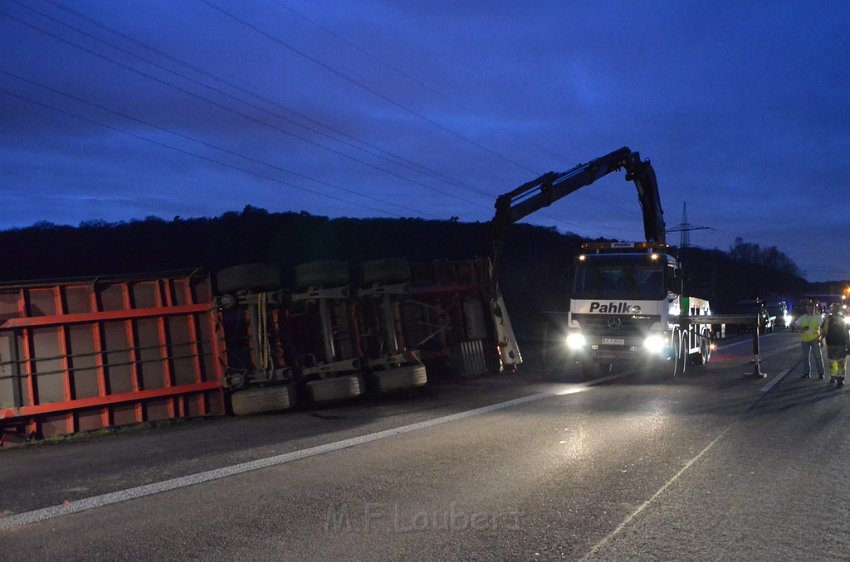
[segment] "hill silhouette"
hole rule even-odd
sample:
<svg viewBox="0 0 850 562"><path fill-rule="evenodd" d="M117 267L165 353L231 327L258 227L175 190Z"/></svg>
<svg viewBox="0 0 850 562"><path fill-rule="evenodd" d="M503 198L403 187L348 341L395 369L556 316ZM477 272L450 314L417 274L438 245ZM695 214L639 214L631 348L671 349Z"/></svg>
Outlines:
<svg viewBox="0 0 850 562"><path fill-rule="evenodd" d="M362 261L397 256L413 261L450 260L488 256L492 253L490 224L416 219L334 219L302 213L272 213L250 206L239 212L229 212L214 218L175 219L168 221L155 217L118 223L86 222L77 227L38 223L28 228L0 231L0 248L8 265L0 271L0 282L9 283L25 280L124 275L201 267L213 272L227 266L255 262L271 262L286 274L298 263L315 260L345 260L353 265ZM533 337L540 332L546 311L566 311L568 303L573 260L583 240L574 234L562 234L552 229L519 223L508 231L500 277L503 293L517 331ZM790 296L836 288L810 284L798 274L796 267L772 248L765 252L736 240L738 245L728 251L684 248L681 257L686 270L686 284L692 294L710 299L716 311L740 299L771 295ZM768 254L774 261L762 259Z"/></svg>

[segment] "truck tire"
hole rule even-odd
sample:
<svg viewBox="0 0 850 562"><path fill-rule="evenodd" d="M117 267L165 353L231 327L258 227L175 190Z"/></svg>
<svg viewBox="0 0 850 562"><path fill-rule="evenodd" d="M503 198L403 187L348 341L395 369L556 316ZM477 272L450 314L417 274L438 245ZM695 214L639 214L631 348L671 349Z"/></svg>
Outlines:
<svg viewBox="0 0 850 562"><path fill-rule="evenodd" d="M276 386L243 390L234 393L230 395L231 411L237 416L284 410L288 409L294 404L292 387L288 385Z"/></svg>
<svg viewBox="0 0 850 562"><path fill-rule="evenodd" d="M361 264L360 268L361 272L361 282L367 286L377 282L392 283L402 283L410 280L411 276L410 264L405 258L384 258L365 262Z"/></svg>
<svg viewBox="0 0 850 562"><path fill-rule="evenodd" d="M679 347L678 372L673 376L685 374L689 360L689 348L687 342L688 335L682 332Z"/></svg>
<svg viewBox="0 0 850 562"><path fill-rule="evenodd" d="M227 267L218 272L216 278L217 289L220 294L232 293L240 290L273 291L281 288L281 280L279 272L273 265L266 263L251 263Z"/></svg>
<svg viewBox="0 0 850 562"><path fill-rule="evenodd" d="M341 261L314 261L312 262L306 262L295 266L295 280L296 288L306 288L310 286L328 286L335 287L347 285L349 282L350 276L348 267L346 263Z"/></svg>
<svg viewBox="0 0 850 562"><path fill-rule="evenodd" d="M382 393L397 390L414 388L426 385L428 380L426 369L423 365L411 365L382 371L376 371L372 375L377 390Z"/></svg>
<svg viewBox="0 0 850 562"><path fill-rule="evenodd" d="M697 365L703 365L707 364L710 360L711 352L710 337L707 331L704 331L700 336L700 350L698 355Z"/></svg>
<svg viewBox="0 0 850 562"><path fill-rule="evenodd" d="M348 375L325 379L310 381L306 383L308 394L312 402L319 403L345 400L355 398L363 394L363 384L362 375Z"/></svg>
<svg viewBox="0 0 850 562"><path fill-rule="evenodd" d="M660 362L660 370L663 377L674 377L683 374L688 361L688 356L684 342L683 336L677 328L674 332L671 338L672 353L670 357Z"/></svg>

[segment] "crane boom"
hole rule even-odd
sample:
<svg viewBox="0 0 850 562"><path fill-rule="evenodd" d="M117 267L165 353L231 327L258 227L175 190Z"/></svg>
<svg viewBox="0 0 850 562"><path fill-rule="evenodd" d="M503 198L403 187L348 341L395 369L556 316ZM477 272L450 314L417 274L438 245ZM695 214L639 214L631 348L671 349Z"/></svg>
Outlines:
<svg viewBox="0 0 850 562"><path fill-rule="evenodd" d="M638 152L633 152L626 146L610 153L562 173L550 172L520 186L513 190L498 197L496 203L496 213L492 221L494 245L494 266L498 265L504 235L509 226L535 212L619 169L626 169L626 181L633 181L637 189L643 217L646 242L666 243L666 231L655 172L648 160L642 161Z"/></svg>

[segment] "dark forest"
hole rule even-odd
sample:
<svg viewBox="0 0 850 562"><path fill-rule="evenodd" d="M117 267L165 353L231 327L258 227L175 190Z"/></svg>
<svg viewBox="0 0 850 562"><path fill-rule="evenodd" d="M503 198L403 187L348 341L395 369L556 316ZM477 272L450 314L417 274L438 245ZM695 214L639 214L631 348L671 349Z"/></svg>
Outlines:
<svg viewBox="0 0 850 562"><path fill-rule="evenodd" d="M201 268L212 272L231 265L266 261L277 266L285 277L297 263L316 260L344 260L353 265L366 260L401 256L412 262L446 259L466 259L492 255L490 223L469 223L415 219L334 219L302 213L272 213L250 206L239 212L229 212L219 217L164 220L156 217L119 223L87 222L77 227L38 223L31 227L0 232L0 245L7 264L0 275L0 281L10 284L24 281L137 274ZM841 292L843 283L813 285L801 277L795 265L775 248L762 249L739 239L728 251L693 248L672 248L682 261L689 293L709 299L718 312L735 301L756 297L789 299L808 292ZM573 259L584 240L573 234L560 234L553 229L517 223L509 230L499 277L508 307L517 327L535 332L544 312L567 310Z"/></svg>

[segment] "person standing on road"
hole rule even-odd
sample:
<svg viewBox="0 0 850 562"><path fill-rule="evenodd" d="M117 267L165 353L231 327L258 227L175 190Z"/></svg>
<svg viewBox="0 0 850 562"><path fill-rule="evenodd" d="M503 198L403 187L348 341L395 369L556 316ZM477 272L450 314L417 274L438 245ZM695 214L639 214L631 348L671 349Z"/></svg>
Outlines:
<svg viewBox="0 0 850 562"><path fill-rule="evenodd" d="M824 319L822 330L822 336L826 344L827 352L830 368L830 384L837 383L837 388L844 385L846 366L846 358L850 341L850 333L844 317L841 313L841 305L835 302L831 307L829 316Z"/></svg>
<svg viewBox="0 0 850 562"><path fill-rule="evenodd" d="M810 302L805 305L806 313L798 318L794 323L795 329L801 333L801 337L803 360L803 375L800 377L804 379L811 377L811 355L814 354L815 363L820 379L824 379L824 369L822 353L820 348L821 330L823 319L820 315L815 314L815 304Z"/></svg>

